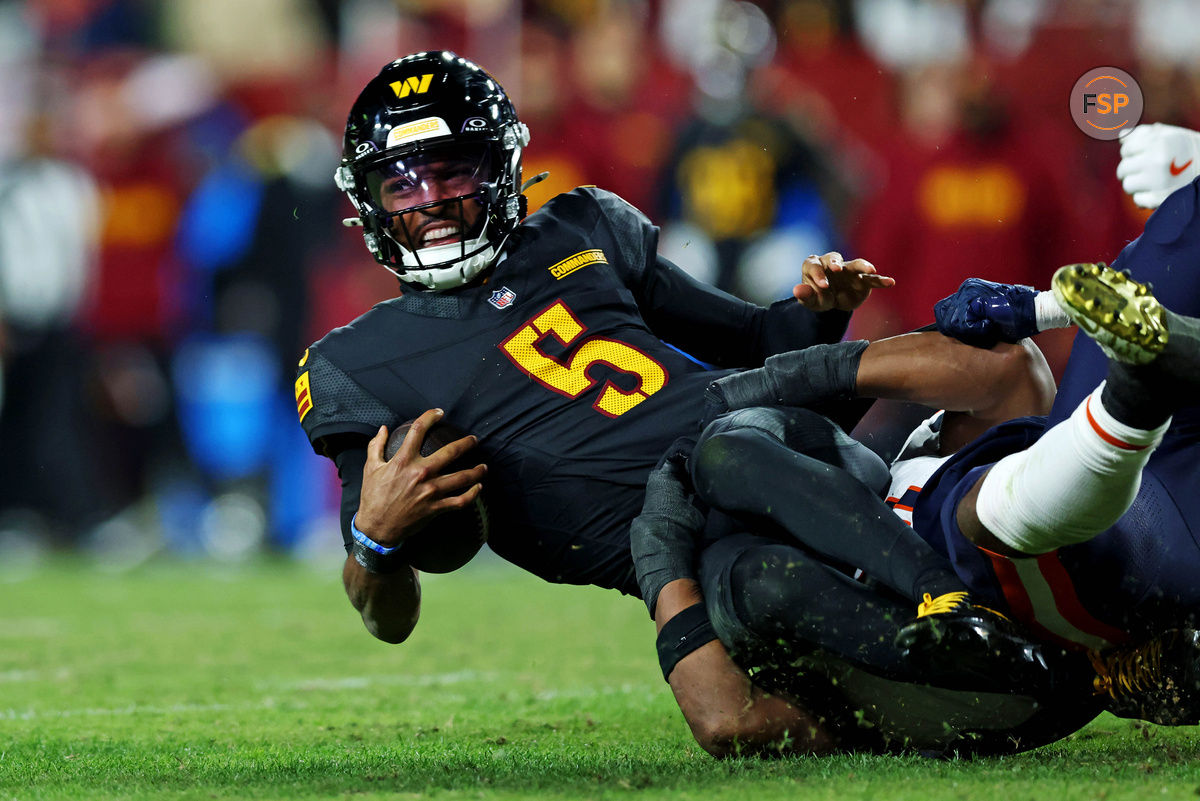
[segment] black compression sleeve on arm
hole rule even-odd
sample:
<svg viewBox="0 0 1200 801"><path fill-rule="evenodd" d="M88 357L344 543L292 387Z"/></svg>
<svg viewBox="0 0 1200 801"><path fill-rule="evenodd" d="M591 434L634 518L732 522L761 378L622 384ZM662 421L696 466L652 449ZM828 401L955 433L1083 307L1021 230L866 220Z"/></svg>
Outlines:
<svg viewBox="0 0 1200 801"><path fill-rule="evenodd" d="M815 313L809 310L793 298L775 302L766 310L762 335L764 358L815 344L838 343L845 334L852 314L837 310Z"/></svg>
<svg viewBox="0 0 1200 801"><path fill-rule="evenodd" d="M345 547L349 552L354 541L351 532L351 522L359 507L363 473L367 457L366 447L349 447L341 450L334 457L342 487L340 510L340 523Z"/></svg>
<svg viewBox="0 0 1200 801"><path fill-rule="evenodd" d="M822 344L769 357L762 367L733 373L713 382L707 391L709 397L724 406L723 410L779 405L807 407L817 403L855 398L858 366L869 343L863 339L833 344Z"/></svg>
<svg viewBox="0 0 1200 801"><path fill-rule="evenodd" d="M760 365L767 356L823 342L836 342L844 333L850 317L844 312L813 313L793 299L780 300L767 309L747 302L699 281L660 255L646 275L639 301L645 319L657 336L700 359L724 367Z"/></svg>

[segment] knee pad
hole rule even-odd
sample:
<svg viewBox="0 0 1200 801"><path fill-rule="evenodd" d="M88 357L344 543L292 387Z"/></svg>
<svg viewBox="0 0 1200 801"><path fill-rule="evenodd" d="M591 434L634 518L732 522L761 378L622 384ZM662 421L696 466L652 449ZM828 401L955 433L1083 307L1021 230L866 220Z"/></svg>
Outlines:
<svg viewBox="0 0 1200 801"><path fill-rule="evenodd" d="M729 570L729 584L734 610L742 624L760 637L770 638L775 636L778 612L788 606L787 601L798 589L796 583L802 580L796 569L808 559L797 547L780 543L759 545L739 554Z"/></svg>

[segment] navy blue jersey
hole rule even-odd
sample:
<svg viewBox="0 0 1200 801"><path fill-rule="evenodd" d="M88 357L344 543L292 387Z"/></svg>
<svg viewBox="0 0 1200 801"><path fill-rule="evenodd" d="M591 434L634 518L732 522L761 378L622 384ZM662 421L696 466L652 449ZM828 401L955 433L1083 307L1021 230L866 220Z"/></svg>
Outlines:
<svg viewBox="0 0 1200 801"><path fill-rule="evenodd" d="M1045 431L1045 418L1030 417L1002 423L954 454L917 490L911 520L915 532L952 561L956 572L972 592L1007 610L1047 640L1071 647L1102 648L1195 620L1200 611L1200 585L1194 580L1200 563L1200 551L1182 495L1189 470L1194 487L1195 451L1177 450L1146 467L1133 506L1111 527L1088 540L1034 557L1009 559L976 546L961 532L956 519L958 504L997 460L1032 446Z"/></svg>
<svg viewBox="0 0 1200 801"><path fill-rule="evenodd" d="M446 422L479 437L478 457L488 464L487 496L494 523L489 542L496 553L547 580L613 587L635 595L637 590L629 549L628 523L640 510L647 474L675 437L698 428L704 386L716 376L662 341L666 340L712 365L755 366L772 353L841 338L847 317L841 313L814 315L792 300L764 309L707 287L656 256L657 229L639 212L611 193L589 188L558 196L519 226L504 258L483 282L447 293L409 292L378 305L349 325L333 331L310 347L300 365L296 388L300 420L316 452L333 458L346 449L362 448L381 425L394 426L436 406L445 410ZM357 484L352 483L352 508L357 508Z"/></svg>
<svg viewBox="0 0 1200 801"><path fill-rule="evenodd" d="M916 532L953 560L956 570L971 590L1007 609L1052 641L1095 648L1180 625L1195 625L1200 611L1200 468L1197 463L1200 434L1200 406L1178 409L1166 434L1145 466L1135 502L1114 526L1089 540L1029 559L1007 559L976 548L958 529L956 506L994 461L1034 444L1045 428L1066 420L1107 375L1108 358L1084 332L1077 334L1048 422L1029 420L1009 422L991 430L949 459L923 486L911 520ZM1124 248L1112 266L1130 271L1134 279L1153 284L1156 296L1175 313L1200 316L1200 272L1192 268L1200 256L1200 181L1195 181L1171 194L1147 222L1143 234Z"/></svg>

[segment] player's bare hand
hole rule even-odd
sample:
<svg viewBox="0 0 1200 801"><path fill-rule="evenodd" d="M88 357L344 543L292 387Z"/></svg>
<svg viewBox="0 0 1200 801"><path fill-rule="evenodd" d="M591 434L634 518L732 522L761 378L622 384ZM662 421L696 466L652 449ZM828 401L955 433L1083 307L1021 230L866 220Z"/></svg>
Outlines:
<svg viewBox="0 0 1200 801"><path fill-rule="evenodd" d="M356 523L358 528L380 545L393 547L416 532L438 514L469 505L481 491L487 466L481 464L469 469L446 473L448 467L475 447L477 440L472 434L451 442L428 456L421 456L420 449L427 432L444 415L441 409L433 409L425 412L415 420L396 454L387 462L383 457L389 433L383 426L368 444L359 508Z"/></svg>
<svg viewBox="0 0 1200 801"><path fill-rule="evenodd" d="M814 311L825 311L834 309L852 311L862 304L874 289L894 287L895 280L887 276L879 275L874 265L863 259L844 260L840 253L830 252L821 256L811 255L803 261L803 280L793 288L793 294L800 303Z"/></svg>

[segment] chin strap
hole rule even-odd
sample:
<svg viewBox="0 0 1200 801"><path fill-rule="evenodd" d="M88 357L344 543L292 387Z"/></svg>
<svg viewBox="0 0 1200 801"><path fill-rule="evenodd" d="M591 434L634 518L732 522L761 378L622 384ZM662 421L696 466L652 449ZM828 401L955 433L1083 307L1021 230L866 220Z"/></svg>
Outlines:
<svg viewBox="0 0 1200 801"><path fill-rule="evenodd" d="M547 170L534 176L523 183L520 189L520 193L523 193L533 186L547 179L550 174Z"/></svg>

